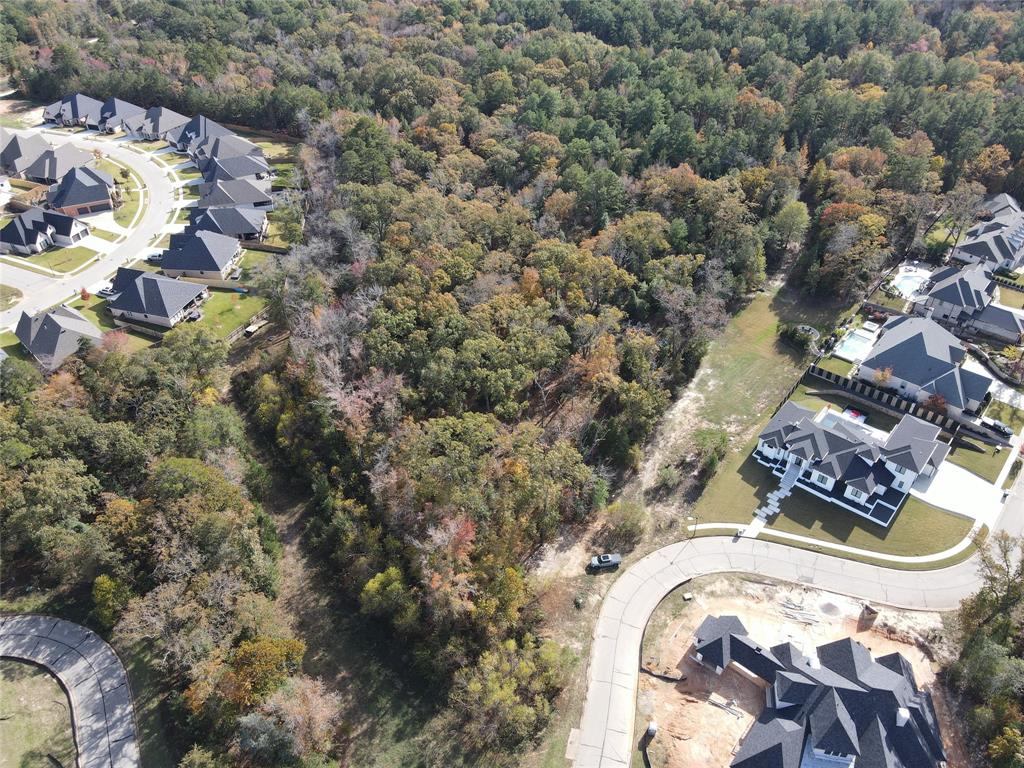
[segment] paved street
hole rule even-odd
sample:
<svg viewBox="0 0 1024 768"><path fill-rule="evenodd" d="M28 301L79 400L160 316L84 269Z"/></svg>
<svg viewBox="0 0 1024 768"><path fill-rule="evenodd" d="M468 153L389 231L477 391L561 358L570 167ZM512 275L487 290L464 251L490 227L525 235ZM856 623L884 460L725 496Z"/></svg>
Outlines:
<svg viewBox="0 0 1024 768"><path fill-rule="evenodd" d="M976 556L950 567L927 571L907 571L877 567L755 539L720 537L709 537L680 542L651 553L621 574L605 596L593 638L588 679L588 688L574 763L575 768L626 768L636 747L633 731L641 645L644 631L652 612L670 591L691 578L712 573L733 572L756 574L810 585L881 604L913 609L950 610L979 587ZM1018 482L995 526L1019 536L1024 528L1024 496Z"/></svg>
<svg viewBox="0 0 1024 768"><path fill-rule="evenodd" d="M32 662L43 666L59 679L69 697L79 768L139 768L140 758L132 696L126 672L121 662L109 645L89 629L62 619L33 614L0 616L0 656Z"/></svg>
<svg viewBox="0 0 1024 768"><path fill-rule="evenodd" d="M149 244L162 233L178 201L178 193L166 167L162 166L146 155L131 150L126 143L116 140L89 138L97 135L88 133L68 134L52 131L44 131L45 138L55 145L72 140L75 145L87 150L99 149L111 158L132 168L142 180L147 192L148 207L130 235L87 268L72 276L52 277L12 266L6 262L0 262L0 283L15 287L23 293L23 299L16 305L0 313L0 330L14 328L23 310L33 313L59 303L71 297L82 287L92 288L110 277L117 268L135 261L150 251Z"/></svg>

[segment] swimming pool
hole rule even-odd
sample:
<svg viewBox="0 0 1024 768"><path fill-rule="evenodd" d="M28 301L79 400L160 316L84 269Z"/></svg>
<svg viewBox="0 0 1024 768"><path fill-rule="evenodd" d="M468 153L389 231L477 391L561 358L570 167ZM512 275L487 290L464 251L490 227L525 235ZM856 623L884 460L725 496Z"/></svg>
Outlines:
<svg viewBox="0 0 1024 768"><path fill-rule="evenodd" d="M903 298L911 298L927 280L930 274L930 270L911 264L901 265L891 284L893 289L899 293Z"/></svg>
<svg viewBox="0 0 1024 768"><path fill-rule="evenodd" d="M836 346L832 353L834 357L853 363L859 363L864 359L874 343L877 334L863 329L855 329L847 334Z"/></svg>

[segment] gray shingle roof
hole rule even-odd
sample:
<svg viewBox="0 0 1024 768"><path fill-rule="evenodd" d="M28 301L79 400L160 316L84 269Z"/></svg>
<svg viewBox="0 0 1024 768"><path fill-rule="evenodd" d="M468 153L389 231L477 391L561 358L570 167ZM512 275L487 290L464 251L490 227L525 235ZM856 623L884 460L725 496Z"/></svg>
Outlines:
<svg viewBox="0 0 1024 768"><path fill-rule="evenodd" d="M100 111L101 125L106 128L119 127L129 118L140 115L144 115L146 110L141 106L115 98L111 98L104 102Z"/></svg>
<svg viewBox="0 0 1024 768"><path fill-rule="evenodd" d="M269 184L264 180L251 180L239 179L200 184L200 198L196 204L196 208L208 208L229 206L262 204L271 202Z"/></svg>
<svg viewBox="0 0 1024 768"><path fill-rule="evenodd" d="M101 119L101 113L103 102L80 93L66 96L62 99L47 106L44 110L44 119L51 120L59 119L69 122L76 122L83 119L90 125L98 125Z"/></svg>
<svg viewBox="0 0 1024 768"><path fill-rule="evenodd" d="M161 260L161 267L166 270L203 271L222 271L238 253L240 245L237 239L207 231L173 235L170 242L171 248L165 252Z"/></svg>
<svg viewBox="0 0 1024 768"><path fill-rule="evenodd" d="M985 200L979 207L979 212L988 216L967 231L964 241L955 247L952 254L954 258L967 261L977 261L997 265L1008 260L1014 268L1019 266L1024 258L1024 216L1016 200L1008 195L996 195Z"/></svg>
<svg viewBox="0 0 1024 768"><path fill-rule="evenodd" d="M190 209L190 223L188 229L195 230L206 230L235 237L255 236L263 232L267 214L261 210L250 208L244 208L224 207L226 208Z"/></svg>
<svg viewBox="0 0 1024 768"><path fill-rule="evenodd" d="M40 313L33 317L23 311L15 332L19 340L40 364L48 370L54 370L69 356L76 353L85 339L95 344L102 340L102 333L79 312L65 305L62 305L56 309Z"/></svg>
<svg viewBox="0 0 1024 768"><path fill-rule="evenodd" d="M174 111L163 107L151 107L143 113L130 116L124 122L125 127L130 130L151 134L162 135L187 122L190 119Z"/></svg>
<svg viewBox="0 0 1024 768"><path fill-rule="evenodd" d="M47 211L40 208L31 208L12 219L0 232L0 242L16 245L30 245L39 243L51 226L55 234L69 237L77 226L86 226L79 223L72 217L53 211Z"/></svg>
<svg viewBox="0 0 1024 768"><path fill-rule="evenodd" d="M110 200L110 191L114 186L114 180L109 174L89 167L79 167L73 169L64 175L59 182L51 187L48 192L47 197L50 206L54 208L63 208L68 206L83 205Z"/></svg>
<svg viewBox="0 0 1024 768"><path fill-rule="evenodd" d="M205 164L204 179L209 182L221 180L241 179L269 173L269 166L265 158L261 155L241 155L233 157L220 158Z"/></svg>
<svg viewBox="0 0 1024 768"><path fill-rule="evenodd" d="M93 161L93 156L90 152L77 148L70 144L63 144L54 148L48 149L43 152L24 170L24 174L29 177L48 180L54 182L62 178L74 168L85 165Z"/></svg>
<svg viewBox="0 0 1024 768"><path fill-rule="evenodd" d="M110 309L146 314L158 317L171 318L206 290L205 286L174 279L148 272L123 267L118 269L112 282L112 289L117 295L109 301Z"/></svg>
<svg viewBox="0 0 1024 768"><path fill-rule="evenodd" d="M215 160L248 155L262 156L263 152L256 144L236 135L228 133L224 135L207 137L206 140L195 143L189 148L203 161L200 168L205 168L205 163Z"/></svg>
<svg viewBox="0 0 1024 768"><path fill-rule="evenodd" d="M927 466L937 467L946 457L948 445L939 441L939 428L906 414L884 441L880 441L871 433L846 420L838 420L827 428L813 420L815 413L788 400L758 436L770 447L784 449L808 461L814 470L871 494L877 486L891 487L895 477L883 464L884 459L919 473Z"/></svg>
<svg viewBox="0 0 1024 768"><path fill-rule="evenodd" d="M930 694L918 690L910 666L898 653L873 660L869 651L856 641L848 638L818 647L812 657L803 655L789 642L773 647L769 653L782 669L767 668L765 682L770 685L768 704L746 735L731 764L735 768L799 768L803 754L813 748L856 756L857 765L869 768L937 768L945 758L939 729ZM737 617L708 617L697 631L695 648L757 647L754 640L728 627L743 628Z"/></svg>
<svg viewBox="0 0 1024 768"><path fill-rule="evenodd" d="M968 400L980 400L991 385L991 378L959 368L967 353L955 336L928 318L900 317L889 320L883 328L883 332L862 365L875 370L891 369L893 375L930 392L938 392L951 404L961 407Z"/></svg>
<svg viewBox="0 0 1024 768"><path fill-rule="evenodd" d="M183 144L190 149L194 143L203 143L206 139L230 134L231 131L218 123L202 115L196 115L185 123L170 130L166 135L166 140L179 145Z"/></svg>
<svg viewBox="0 0 1024 768"><path fill-rule="evenodd" d="M1024 333L1024 318L1019 314L1005 307L994 304L990 304L974 316L975 320L1007 331L1013 334L1019 334Z"/></svg>
<svg viewBox="0 0 1024 768"><path fill-rule="evenodd" d="M931 274L929 281L931 285L927 293L930 298L957 306L969 311L985 307L992 301L995 290L995 285L988 264L980 263L963 269L948 267L937 270Z"/></svg>
<svg viewBox="0 0 1024 768"><path fill-rule="evenodd" d="M39 133L21 134L0 127L0 168L14 174L20 174L47 150L52 147Z"/></svg>

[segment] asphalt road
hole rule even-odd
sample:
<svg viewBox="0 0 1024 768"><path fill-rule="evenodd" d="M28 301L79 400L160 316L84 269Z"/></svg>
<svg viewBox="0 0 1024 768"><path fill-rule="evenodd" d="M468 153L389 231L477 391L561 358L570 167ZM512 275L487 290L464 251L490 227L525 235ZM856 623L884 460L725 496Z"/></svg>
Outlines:
<svg viewBox="0 0 1024 768"><path fill-rule="evenodd" d="M0 615L0 656L31 662L44 667L57 677L69 698L79 768L139 768L140 756L131 690L125 669L110 646L89 629L65 620L37 614Z"/></svg>
<svg viewBox="0 0 1024 768"><path fill-rule="evenodd" d="M99 149L111 158L132 168L142 180L148 195L148 207L128 237L90 266L74 276L60 278L47 276L0 262L0 283L14 287L22 292L23 298L19 303L0 313L0 329L13 329L24 310L31 314L69 299L83 287L94 286L108 278L121 266L132 263L150 251L149 244L160 235L177 203L178 193L169 175L169 171L144 154L132 151L124 142L91 138L89 133L68 134L46 131L44 136L54 145L73 140L74 145L87 150Z"/></svg>
<svg viewBox="0 0 1024 768"><path fill-rule="evenodd" d="M642 558L618 577L604 599L593 638L587 691L573 768L627 768L637 745L634 739L635 707L643 633L655 608L668 593L693 577L724 572L746 573L806 584L876 603L911 609L950 610L980 587L976 555L956 565L934 570L905 571L873 566L764 541L723 537L704 537L669 545ZM996 527L1018 536L1024 531L1024 494L1019 481L997 520Z"/></svg>

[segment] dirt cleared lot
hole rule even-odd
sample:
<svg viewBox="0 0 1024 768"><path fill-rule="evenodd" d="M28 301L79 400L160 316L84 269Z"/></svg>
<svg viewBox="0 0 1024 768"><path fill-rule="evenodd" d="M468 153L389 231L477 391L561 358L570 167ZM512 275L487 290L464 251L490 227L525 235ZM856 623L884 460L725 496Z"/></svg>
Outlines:
<svg viewBox="0 0 1024 768"><path fill-rule="evenodd" d="M939 649L940 616L936 613L899 611L882 608L872 625L861 618L863 604L844 596L796 586L747 581L734 576L700 580L680 588L657 609L647 630L643 648L643 664L647 670L679 681L666 680L652 675L641 675L637 709L636 734L642 734L649 720L658 722L659 732L648 752L652 767L702 766L717 768L728 766L741 740L764 706L762 685L731 667L719 677L687 658L694 631L706 615L734 614L743 622L751 637L768 646L788 641L805 650L852 635L877 656L899 651L912 665L919 688L931 691L940 720L951 768L970 768L959 721L950 712L951 701L936 680L937 665L932 658ZM810 614L810 622L795 618L787 604ZM694 597L689 603L682 598L688 590ZM710 702L728 705L727 710Z"/></svg>

